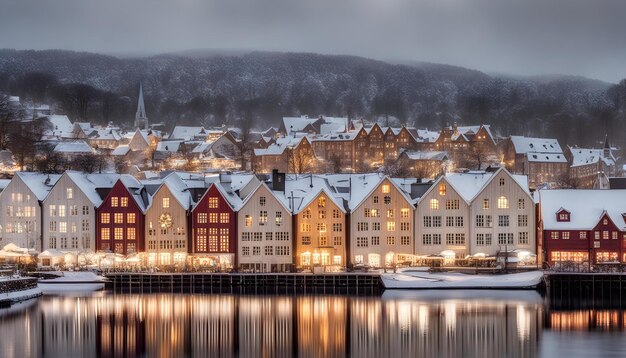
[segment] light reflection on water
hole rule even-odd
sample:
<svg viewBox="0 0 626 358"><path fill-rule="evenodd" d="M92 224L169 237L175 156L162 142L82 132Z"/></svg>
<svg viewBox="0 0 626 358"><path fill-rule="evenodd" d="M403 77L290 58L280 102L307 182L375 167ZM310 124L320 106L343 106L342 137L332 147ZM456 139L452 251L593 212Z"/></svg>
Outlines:
<svg viewBox="0 0 626 358"><path fill-rule="evenodd" d="M88 297L48 296L0 310L0 357L136 357L215 357L219 356L264 357L344 357L532 357L558 353L563 347L560 340L573 330L588 338L590 332L613 331L621 336L626 320L625 312L618 310L549 311L540 295L534 292L444 291L387 291L381 296L369 297L347 296L275 296L170 294L122 294L98 293ZM604 342L598 349L616 348L619 353L620 346L608 347Z"/></svg>

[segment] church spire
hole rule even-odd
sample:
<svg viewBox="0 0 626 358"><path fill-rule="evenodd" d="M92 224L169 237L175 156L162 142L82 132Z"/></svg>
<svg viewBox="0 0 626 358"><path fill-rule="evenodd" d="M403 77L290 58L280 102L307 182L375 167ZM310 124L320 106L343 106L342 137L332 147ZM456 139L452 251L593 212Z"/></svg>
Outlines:
<svg viewBox="0 0 626 358"><path fill-rule="evenodd" d="M137 110L135 120L135 127L142 129L148 129L148 119L146 114L144 101L143 90L142 82L140 82L139 96L138 99Z"/></svg>

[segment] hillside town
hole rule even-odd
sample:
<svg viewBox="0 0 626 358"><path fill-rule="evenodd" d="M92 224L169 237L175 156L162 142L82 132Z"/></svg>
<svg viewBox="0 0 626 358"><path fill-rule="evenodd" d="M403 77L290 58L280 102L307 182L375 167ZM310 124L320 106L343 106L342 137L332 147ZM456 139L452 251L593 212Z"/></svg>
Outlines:
<svg viewBox="0 0 626 358"><path fill-rule="evenodd" d="M6 116L3 137L14 142L0 153L0 168L7 178L0 181L0 260L7 263L34 264L41 268L70 268L93 267L126 270L199 270L221 272L335 272L413 266L559 267L575 264L590 271L594 265L626 263L626 185L618 151L605 135L597 148L583 148L570 144L563 146L555 139L496 134L488 124L460 125L453 123L438 130L386 125L348 117L283 117L278 126L259 131L246 125L211 128L157 124L148 121L141 84L133 128L101 127L53 113L49 106L21 103L18 97L10 97Z"/></svg>

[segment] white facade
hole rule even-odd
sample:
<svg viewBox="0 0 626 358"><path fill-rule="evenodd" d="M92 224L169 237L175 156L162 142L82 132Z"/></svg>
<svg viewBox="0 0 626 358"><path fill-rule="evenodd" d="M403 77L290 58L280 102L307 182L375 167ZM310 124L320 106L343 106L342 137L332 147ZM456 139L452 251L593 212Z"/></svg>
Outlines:
<svg viewBox="0 0 626 358"><path fill-rule="evenodd" d="M293 246L292 217L291 212L287 206L277 198L265 183L260 183L257 187L244 201L238 213L238 228L239 232L238 245L238 263L242 269L264 272L281 271L289 271L293 263L294 245Z"/></svg>
<svg viewBox="0 0 626 358"><path fill-rule="evenodd" d="M18 172L4 190L0 196L0 219L1 233L0 246L12 243L22 248L34 249L37 251L42 251L42 215L41 204L60 176L58 175L50 175L38 173Z"/></svg>

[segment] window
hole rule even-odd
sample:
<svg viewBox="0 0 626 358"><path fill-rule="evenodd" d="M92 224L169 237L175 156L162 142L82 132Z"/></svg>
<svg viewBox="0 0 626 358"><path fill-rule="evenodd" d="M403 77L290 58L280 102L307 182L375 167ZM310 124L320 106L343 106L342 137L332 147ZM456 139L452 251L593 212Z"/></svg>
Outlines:
<svg viewBox="0 0 626 358"><path fill-rule="evenodd" d="M216 197L209 197L208 200L208 208L211 209L217 209L218 207L218 198Z"/></svg>
<svg viewBox="0 0 626 358"><path fill-rule="evenodd" d="M230 217L229 213L220 213L220 223L224 224L228 224L229 222Z"/></svg>
<svg viewBox="0 0 626 358"><path fill-rule="evenodd" d="M101 240L110 240L110 228L101 228Z"/></svg>
<svg viewBox="0 0 626 358"><path fill-rule="evenodd" d="M388 221L387 224L387 231L395 231L396 223L393 221Z"/></svg>
<svg viewBox="0 0 626 358"><path fill-rule="evenodd" d="M368 238L366 237L357 237L357 247L368 247Z"/></svg>
<svg viewBox="0 0 626 358"><path fill-rule="evenodd" d="M393 218L394 216L394 210L392 209L387 209L387 218Z"/></svg>
<svg viewBox="0 0 626 358"><path fill-rule="evenodd" d="M319 197L317 202L318 206L318 208L325 208L326 204L326 198L324 197Z"/></svg>
<svg viewBox="0 0 626 358"><path fill-rule="evenodd" d="M446 233L446 245L451 245L456 246L465 245L465 234L463 233Z"/></svg>
<svg viewBox="0 0 626 358"><path fill-rule="evenodd" d="M445 218L446 223L446 227L453 227L454 225L454 217L452 216L446 216Z"/></svg>
<svg viewBox="0 0 626 358"><path fill-rule="evenodd" d="M400 223L401 231L409 231L410 229L410 223L408 222L402 222Z"/></svg>
<svg viewBox="0 0 626 358"><path fill-rule="evenodd" d="M528 215L518 215L518 226L523 227L527 227L528 225Z"/></svg>
<svg viewBox="0 0 626 358"><path fill-rule="evenodd" d="M337 236L333 237L333 244L334 246L338 246L342 245L342 237L340 236Z"/></svg>
<svg viewBox="0 0 626 358"><path fill-rule="evenodd" d="M518 199L518 209L525 209L525 200L523 199Z"/></svg>
<svg viewBox="0 0 626 358"><path fill-rule="evenodd" d="M267 211L263 211L265 210L261 211L260 210L259 217L259 225L264 225L266 224L268 220Z"/></svg>
<svg viewBox="0 0 626 358"><path fill-rule="evenodd" d="M252 225L252 217L249 215L245 215L245 226L248 227Z"/></svg>
<svg viewBox="0 0 626 358"><path fill-rule="evenodd" d="M271 232L266 232L266 235L265 240L268 241L272 241L273 239L273 233Z"/></svg>
<svg viewBox="0 0 626 358"><path fill-rule="evenodd" d="M342 223L333 223L333 232L342 232Z"/></svg>
<svg viewBox="0 0 626 358"><path fill-rule="evenodd" d="M78 206L76 205L71 205L70 207L69 205L70 211L70 216L74 216L78 215Z"/></svg>
<svg viewBox="0 0 626 358"><path fill-rule="evenodd" d="M464 218L461 216L457 216L455 222L456 222L456 226L459 227L463 227L464 225Z"/></svg>
<svg viewBox="0 0 626 358"><path fill-rule="evenodd" d="M117 197L112 197L111 200L111 207L118 207L119 205L119 198Z"/></svg>
<svg viewBox="0 0 626 358"><path fill-rule="evenodd" d="M83 206L82 210L82 214L85 215L89 215L89 207L87 206Z"/></svg>
<svg viewBox="0 0 626 358"><path fill-rule="evenodd" d="M373 236L371 239L371 245L374 246L379 246L380 244L380 237L378 236Z"/></svg>
<svg viewBox="0 0 626 358"><path fill-rule="evenodd" d="M518 244L521 245L528 245L529 243L529 233L527 232L520 232L519 235L518 240Z"/></svg>
<svg viewBox="0 0 626 358"><path fill-rule="evenodd" d="M579 236L580 239L587 239L587 232L585 231L580 231Z"/></svg>
<svg viewBox="0 0 626 358"><path fill-rule="evenodd" d="M117 224L122 224L123 222L123 213L114 213L114 223Z"/></svg>
<svg viewBox="0 0 626 358"><path fill-rule="evenodd" d="M446 210L455 210L459 209L459 200L457 199L449 199L447 200L446 201Z"/></svg>
<svg viewBox="0 0 626 358"><path fill-rule="evenodd" d="M564 231L563 233L562 231L562 236L560 237L564 240L569 240L570 236L570 233L568 231Z"/></svg>
<svg viewBox="0 0 626 358"><path fill-rule="evenodd" d="M479 246L488 246L492 245L492 235L491 233L487 233L483 234L484 233L478 233L476 237L476 245Z"/></svg>
<svg viewBox="0 0 626 358"><path fill-rule="evenodd" d="M310 245L311 243L311 237L309 236L302 236L301 241L302 241L302 245Z"/></svg>
<svg viewBox="0 0 626 358"><path fill-rule="evenodd" d="M164 198L162 198L162 208L169 208L170 206L170 198L166 197Z"/></svg>
<svg viewBox="0 0 626 358"><path fill-rule="evenodd" d="M617 240L618 237L617 232L613 232L611 233L612 237L613 240Z"/></svg>
<svg viewBox="0 0 626 358"><path fill-rule="evenodd" d="M245 256L249 256L250 254L250 248L248 247L243 247L242 250L242 255Z"/></svg>
<svg viewBox="0 0 626 358"><path fill-rule="evenodd" d="M264 254L267 255L273 255L273 247L271 246L266 246L264 249Z"/></svg>
<svg viewBox="0 0 626 358"><path fill-rule="evenodd" d="M198 213L197 216L197 222L200 223L207 223L207 213ZM246 220L248 217L249 216L246 216Z"/></svg>
<svg viewBox="0 0 626 358"><path fill-rule="evenodd" d="M259 205L261 206L265 206L266 204L266 197L264 196L260 196L259 199Z"/></svg>
<svg viewBox="0 0 626 358"><path fill-rule="evenodd" d="M322 246L328 246L327 237L325 236L320 236L319 241L319 245Z"/></svg>
<svg viewBox="0 0 626 358"><path fill-rule="evenodd" d="M509 216L507 215L499 215L498 218L498 226L503 227L508 227L509 225Z"/></svg>
<svg viewBox="0 0 626 358"><path fill-rule="evenodd" d="M390 193L390 186L389 184L386 184L382 185L382 192L383 194L387 194Z"/></svg>
<svg viewBox="0 0 626 358"><path fill-rule="evenodd" d="M121 197L121 207L128 207L128 197Z"/></svg>
<svg viewBox="0 0 626 358"><path fill-rule="evenodd" d="M565 211L562 211L558 213L558 221L569 221L569 213Z"/></svg>
<svg viewBox="0 0 626 358"><path fill-rule="evenodd" d="M603 231L602 233L602 237L604 240L608 240L609 238L609 231Z"/></svg>
<svg viewBox="0 0 626 358"><path fill-rule="evenodd" d="M73 188L66 188L66 198L69 199L73 199Z"/></svg>
<svg viewBox="0 0 626 358"><path fill-rule="evenodd" d="M334 209L333 212L333 218L335 219L339 219L341 216L340 211L336 209Z"/></svg>
<svg viewBox="0 0 626 358"><path fill-rule="evenodd" d="M317 231L321 233L325 233L327 230L326 224L324 223L318 223L317 226Z"/></svg>
<svg viewBox="0 0 626 358"><path fill-rule="evenodd" d="M508 203L508 199L506 197L502 196L501 195L498 199L498 208L501 209L508 209L509 207Z"/></svg>
<svg viewBox="0 0 626 358"><path fill-rule="evenodd" d="M440 245L441 243L441 235L439 234L423 234L422 236L423 241L423 245Z"/></svg>
<svg viewBox="0 0 626 358"><path fill-rule="evenodd" d="M318 213L318 219L326 219L326 211L324 210L319 210Z"/></svg>
<svg viewBox="0 0 626 358"><path fill-rule="evenodd" d="M492 225L492 216L490 215L477 215L476 218L476 227L491 227Z"/></svg>
<svg viewBox="0 0 626 358"><path fill-rule="evenodd" d="M208 243L209 251L214 252L218 251L218 243L217 228L209 228L208 233Z"/></svg>
<svg viewBox="0 0 626 358"><path fill-rule="evenodd" d="M301 226L301 232L310 232L311 230L311 224L307 223L302 223Z"/></svg>
<svg viewBox="0 0 626 358"><path fill-rule="evenodd" d="M594 235L595 240L599 240L600 238L600 232L596 231L595 230Z"/></svg>
<svg viewBox="0 0 626 358"><path fill-rule="evenodd" d="M357 231L368 231L368 226L369 226L367 222L358 222L357 225Z"/></svg>
<svg viewBox="0 0 626 358"><path fill-rule="evenodd" d="M58 208L59 209L58 212L59 217L64 217L66 216L66 212L65 208L66 209L65 205L59 205Z"/></svg>
<svg viewBox="0 0 626 358"><path fill-rule="evenodd" d="M513 233L499 233L498 236L498 244L501 245L513 245L514 243L514 237Z"/></svg>
<svg viewBox="0 0 626 358"><path fill-rule="evenodd" d="M410 237L408 236L401 236L401 245L410 245Z"/></svg>
<svg viewBox="0 0 626 358"><path fill-rule="evenodd" d="M401 218L408 218L409 216L409 209L407 208L402 208L400 212L401 214Z"/></svg>
<svg viewBox="0 0 626 358"><path fill-rule="evenodd" d="M560 238L559 232L551 232L551 239L555 240Z"/></svg>
<svg viewBox="0 0 626 358"><path fill-rule="evenodd" d="M59 232L62 233L67 233L67 222L59 222Z"/></svg>
<svg viewBox="0 0 626 358"><path fill-rule="evenodd" d="M109 224L110 222L110 214L108 213L101 213L101 223L104 224Z"/></svg>
<svg viewBox="0 0 626 358"><path fill-rule="evenodd" d="M210 213L209 214L209 223L217 223L218 221L218 213L214 212Z"/></svg>
<svg viewBox="0 0 626 358"><path fill-rule="evenodd" d="M387 245L395 245L395 238L394 236L391 236L387 237Z"/></svg>
<svg viewBox="0 0 626 358"><path fill-rule="evenodd" d="M127 229L127 240L135 240L136 238L136 229L132 227L128 228Z"/></svg>
<svg viewBox="0 0 626 358"><path fill-rule="evenodd" d="M220 228L220 251L223 252L228 252L229 250L229 229L227 228Z"/></svg>
<svg viewBox="0 0 626 358"><path fill-rule="evenodd" d="M123 228L114 228L114 240L123 240Z"/></svg>
<svg viewBox="0 0 626 358"><path fill-rule="evenodd" d="M505 179L504 178L500 178L499 180L499 184L500 186L504 186L505 182Z"/></svg>
<svg viewBox="0 0 626 358"><path fill-rule="evenodd" d="M379 202L379 197L377 196L373 196L373 200L372 198L374 204L380 203Z"/></svg>
<svg viewBox="0 0 626 358"><path fill-rule="evenodd" d="M310 219L311 217L311 210L307 208L302 214L302 218L305 219ZM366 209L366 218L367 216L368 212L367 210L369 209Z"/></svg>
<svg viewBox="0 0 626 358"><path fill-rule="evenodd" d="M372 230L375 231L380 231L380 222L376 222L372 223Z"/></svg>
<svg viewBox="0 0 626 358"><path fill-rule="evenodd" d="M483 199L483 201L482 208L486 210L487 209L489 209L489 199Z"/></svg>
<svg viewBox="0 0 626 358"><path fill-rule="evenodd" d="M431 199L430 202L430 208L431 210L435 210L439 209L439 201L436 199Z"/></svg>
<svg viewBox="0 0 626 358"><path fill-rule="evenodd" d="M441 196L445 196L446 194L446 184L442 183L439 186L439 195Z"/></svg>
<svg viewBox="0 0 626 358"><path fill-rule="evenodd" d="M57 214L57 212L56 205L50 205L49 208L49 213L51 217L55 217ZM8 215L11 216L13 215ZM12 207L11 208L12 210Z"/></svg>
<svg viewBox="0 0 626 358"><path fill-rule="evenodd" d="M391 197L389 196L385 196L384 199L384 204L388 205L391 204Z"/></svg>

